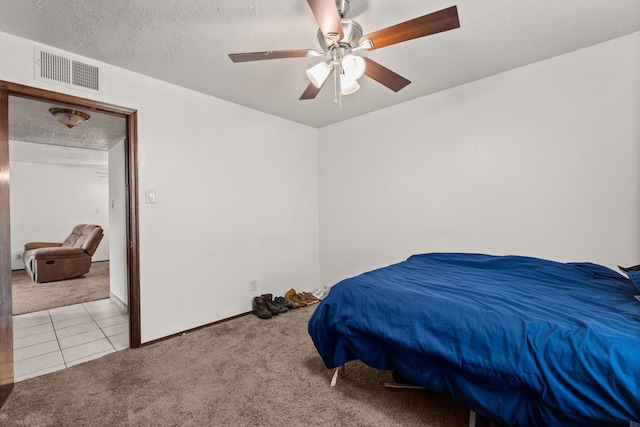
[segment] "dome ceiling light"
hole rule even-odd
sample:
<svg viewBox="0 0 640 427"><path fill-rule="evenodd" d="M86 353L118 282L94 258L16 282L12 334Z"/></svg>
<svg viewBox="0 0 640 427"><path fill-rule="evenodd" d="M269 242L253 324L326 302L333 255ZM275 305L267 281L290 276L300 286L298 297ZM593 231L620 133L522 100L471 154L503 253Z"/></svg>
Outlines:
<svg viewBox="0 0 640 427"><path fill-rule="evenodd" d="M85 122L90 119L90 115L86 113L79 111L71 109L59 108L51 108L49 111L58 121L66 126L70 129L76 126Z"/></svg>

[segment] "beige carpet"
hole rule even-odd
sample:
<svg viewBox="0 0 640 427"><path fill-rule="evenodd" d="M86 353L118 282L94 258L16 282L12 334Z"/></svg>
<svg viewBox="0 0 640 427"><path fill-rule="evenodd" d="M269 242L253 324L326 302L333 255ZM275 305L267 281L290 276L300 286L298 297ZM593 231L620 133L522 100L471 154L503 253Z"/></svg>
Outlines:
<svg viewBox="0 0 640 427"><path fill-rule="evenodd" d="M138 349L128 349L54 373L17 383L0 412L0 423L3 427L24 426L377 426L467 427L468 411L448 397L421 390L396 390L384 388L383 382L391 380L391 372L381 372L357 362L347 363L345 375L339 378L336 388L330 386L332 372L325 368L307 332L307 322L316 304L285 313L268 320L262 320L253 315L248 315ZM225 301L211 301L212 310Z"/></svg>
<svg viewBox="0 0 640 427"><path fill-rule="evenodd" d="M13 311L14 315L27 313L107 298L110 296L109 279L109 261L93 262L89 273L76 279L44 283L37 283L31 280L24 269L12 271L12 281Z"/></svg>

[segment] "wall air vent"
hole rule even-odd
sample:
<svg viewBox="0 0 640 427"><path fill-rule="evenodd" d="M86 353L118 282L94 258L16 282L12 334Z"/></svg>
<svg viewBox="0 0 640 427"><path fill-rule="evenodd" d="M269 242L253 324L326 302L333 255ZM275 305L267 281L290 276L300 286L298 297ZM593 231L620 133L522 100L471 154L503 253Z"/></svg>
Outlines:
<svg viewBox="0 0 640 427"><path fill-rule="evenodd" d="M89 63L83 59L75 58L67 53L57 52L49 48L44 48L36 46L34 52L34 76L36 80L44 81L62 86L83 90L99 94L102 94L102 77L103 71L101 67Z"/></svg>

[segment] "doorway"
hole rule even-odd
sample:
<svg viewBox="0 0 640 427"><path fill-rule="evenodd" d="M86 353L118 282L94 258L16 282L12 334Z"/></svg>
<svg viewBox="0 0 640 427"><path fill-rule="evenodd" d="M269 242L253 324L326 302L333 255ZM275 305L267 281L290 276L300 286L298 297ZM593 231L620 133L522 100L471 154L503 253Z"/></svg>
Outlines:
<svg viewBox="0 0 640 427"><path fill-rule="evenodd" d="M7 82L0 81L0 407L4 402L12 389L14 380L13 357L11 266L9 191L9 103L9 96L65 105L75 108L124 118L126 122L124 149L126 240L126 273L129 313L129 347L134 348L140 347L141 341L140 325L139 252L137 173L137 111L132 109Z"/></svg>

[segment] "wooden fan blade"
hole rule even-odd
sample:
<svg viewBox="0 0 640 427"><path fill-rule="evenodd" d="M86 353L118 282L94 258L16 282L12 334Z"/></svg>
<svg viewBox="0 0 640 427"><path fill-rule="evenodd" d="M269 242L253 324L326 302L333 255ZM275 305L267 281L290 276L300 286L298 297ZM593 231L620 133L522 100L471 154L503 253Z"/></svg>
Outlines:
<svg viewBox="0 0 640 427"><path fill-rule="evenodd" d="M273 51L255 52L239 53L229 54L230 59L235 63L239 62L256 61L274 59L306 57L309 50L303 49L297 50L285 50Z"/></svg>
<svg viewBox="0 0 640 427"><path fill-rule="evenodd" d="M320 91L322 89L317 87L312 83L310 83L298 100L302 100L315 99L315 98Z"/></svg>
<svg viewBox="0 0 640 427"><path fill-rule="evenodd" d="M397 92L412 82L378 63L366 57L363 57L366 65L365 71L365 75L394 91Z"/></svg>
<svg viewBox="0 0 640 427"><path fill-rule="evenodd" d="M361 37L360 44L369 38L374 46L368 49L371 50L406 41L461 27L460 26L456 5L448 8L429 14L398 24L386 28Z"/></svg>
<svg viewBox="0 0 640 427"><path fill-rule="evenodd" d="M340 15L337 8L335 0L307 0L310 7L316 19L323 34L330 39L338 41L342 39L344 36Z"/></svg>

